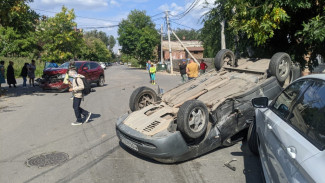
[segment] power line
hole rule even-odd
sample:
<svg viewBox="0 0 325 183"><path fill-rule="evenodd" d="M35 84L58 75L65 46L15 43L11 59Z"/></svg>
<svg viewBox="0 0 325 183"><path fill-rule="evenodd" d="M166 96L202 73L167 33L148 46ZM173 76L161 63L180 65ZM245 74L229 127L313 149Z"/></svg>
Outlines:
<svg viewBox="0 0 325 183"><path fill-rule="evenodd" d="M104 19L92 18L88 17L78 16L77 15L75 16L79 18L90 19L103 21L116 22L121 22L119 21L110 20ZM60 12L55 12L46 10L38 9L35 8L34 10L35 10L51 13L55 13L56 14Z"/></svg>
<svg viewBox="0 0 325 183"><path fill-rule="evenodd" d="M150 16L152 18L159 15L164 13L165 12L160 12L160 13Z"/></svg>
<svg viewBox="0 0 325 183"><path fill-rule="evenodd" d="M178 25L191 29L195 30L197 30L193 28L182 24L178 23L174 21L170 21Z"/></svg>
<svg viewBox="0 0 325 183"><path fill-rule="evenodd" d="M183 12L177 15L170 15L174 17L179 17L171 20L179 20L186 16L187 14L199 4L200 0L194 0L188 8Z"/></svg>

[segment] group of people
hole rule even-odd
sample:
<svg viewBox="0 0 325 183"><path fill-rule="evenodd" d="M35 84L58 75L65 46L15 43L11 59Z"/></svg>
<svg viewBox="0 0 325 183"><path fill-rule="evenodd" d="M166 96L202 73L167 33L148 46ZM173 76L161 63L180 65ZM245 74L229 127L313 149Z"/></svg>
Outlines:
<svg viewBox="0 0 325 183"><path fill-rule="evenodd" d="M5 62L4 61L0 61L0 89L2 83L6 83L5 79L5 75L7 79L7 83L11 89L12 85L16 88L17 81L16 83L16 81L14 67L13 68L14 63L13 61L9 61L9 66L8 64L6 75L5 74L5 70L4 66ZM21 71L20 75L23 79L23 87L27 87L27 83L26 85L27 79L27 75L29 79L29 85L35 87L34 81L35 77L35 71L36 69L35 60L31 60L33 61L29 64L30 63L25 63Z"/></svg>
<svg viewBox="0 0 325 183"><path fill-rule="evenodd" d="M199 76L199 70L200 68L200 74L204 74L205 73L207 68L208 68L207 64L205 63L203 59L202 59L199 68L198 66L193 60L194 59L189 59L188 58L189 62L187 65L185 58L184 60L183 58L182 63L179 63L180 75L181 73L182 81L183 83L187 81L187 77L189 81Z"/></svg>
<svg viewBox="0 0 325 183"><path fill-rule="evenodd" d="M183 83L187 81L187 77L189 81L190 80L195 78L199 76L199 71L200 69L200 74L204 74L205 73L207 68L209 67L207 65L202 58L201 62L199 67L193 60L194 59L188 59L189 63L187 65L185 58L184 60L183 58L182 63L179 63L180 75L181 73L182 81ZM155 64L151 63L151 62L149 59L146 64L146 69L149 73L150 83L154 85L156 84L155 79L156 81L155 73L156 75L156 68Z"/></svg>

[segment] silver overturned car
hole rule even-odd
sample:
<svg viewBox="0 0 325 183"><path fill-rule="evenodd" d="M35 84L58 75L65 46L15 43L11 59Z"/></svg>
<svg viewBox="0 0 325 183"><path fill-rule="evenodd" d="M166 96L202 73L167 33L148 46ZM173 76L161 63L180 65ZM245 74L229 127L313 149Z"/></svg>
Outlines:
<svg viewBox="0 0 325 183"><path fill-rule="evenodd" d="M254 120L254 108L251 103L251 99L256 97L265 96L273 100L282 89L282 85L288 84L292 80L298 77L295 66L291 62L289 55L285 53L277 53L270 59L262 59L258 60L242 59L236 60L232 51L225 49L219 51L214 60L216 69L208 72L197 78L175 88L161 95L157 95L155 91L147 87L141 87L135 90L132 94L129 102L131 113L127 113L120 117L116 124L116 132L120 142L130 149L142 155L164 163L169 163L185 161L204 154L216 148L223 146L230 146L243 139L243 134L250 124L246 123Z"/></svg>

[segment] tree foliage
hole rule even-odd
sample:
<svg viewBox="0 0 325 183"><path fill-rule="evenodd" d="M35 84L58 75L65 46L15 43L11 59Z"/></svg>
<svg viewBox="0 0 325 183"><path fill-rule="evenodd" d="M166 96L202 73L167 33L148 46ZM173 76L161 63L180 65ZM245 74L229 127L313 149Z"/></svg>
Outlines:
<svg viewBox="0 0 325 183"><path fill-rule="evenodd" d="M193 29L190 30L177 28L178 29L174 30L175 34L180 38L178 39L191 40L198 40L200 36L200 31L197 31ZM177 40L175 36L172 33L170 36L170 39L174 41ZM164 37L165 41L167 39L167 35L165 36Z"/></svg>
<svg viewBox="0 0 325 183"><path fill-rule="evenodd" d="M204 27L202 30L202 36L205 46L208 50L212 48L216 42L218 38L215 39L216 41L210 41L205 37L219 36L220 25L217 24L222 20L226 20L227 24L227 29L226 34L236 36L240 39L238 43L239 50L242 54L247 53L247 47L252 47L255 51L255 56L264 57L269 57L276 52L283 51L290 53L294 60L304 64L303 55L307 53L321 54L324 55L324 49L319 49L324 47L324 14L324 0L311 1L309 0L269 0L265 1L259 0L215 0L215 6L204 18ZM227 46L233 49L235 42ZM216 53L217 49L212 51ZM214 30L213 26L216 26Z"/></svg>
<svg viewBox="0 0 325 183"><path fill-rule="evenodd" d="M97 61L101 61L105 62L109 60L111 57L111 52L107 49L106 44L100 39L92 36L90 37L85 37L85 44L81 51L81 54L78 56L80 57L87 60Z"/></svg>
<svg viewBox="0 0 325 183"><path fill-rule="evenodd" d="M159 35L156 29L155 30L155 25L152 21L150 17L146 15L145 11L132 10L128 16L126 20L121 20L123 21L119 24L118 33L119 37L118 39L119 43L122 47L122 53L124 53L134 57L139 60L141 64L144 64L146 60L154 58L154 50L159 42Z"/></svg>
<svg viewBox="0 0 325 183"><path fill-rule="evenodd" d="M82 35L81 31L76 29L77 24L74 22L75 16L73 9L69 10L63 6L61 12L56 14L54 17L48 18L40 22L36 34L38 38L38 43L42 48L42 60L50 61L53 60L58 62L62 62L70 59L74 57L79 53L81 48L84 43L83 42Z"/></svg>

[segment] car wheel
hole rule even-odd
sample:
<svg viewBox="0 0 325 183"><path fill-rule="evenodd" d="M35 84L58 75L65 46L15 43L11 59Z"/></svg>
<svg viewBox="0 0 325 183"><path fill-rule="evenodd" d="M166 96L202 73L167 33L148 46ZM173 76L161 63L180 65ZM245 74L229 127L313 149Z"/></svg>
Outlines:
<svg viewBox="0 0 325 183"><path fill-rule="evenodd" d="M198 100L189 100L182 104L178 112L177 117L177 126L180 131L187 137L193 139L200 138L206 130L208 122L208 111L206 105L202 102Z"/></svg>
<svg viewBox="0 0 325 183"><path fill-rule="evenodd" d="M250 125L248 131L247 136L247 140L248 146L250 150L254 155L258 155L259 154L258 149L258 144L256 132L256 125L254 120Z"/></svg>
<svg viewBox="0 0 325 183"><path fill-rule="evenodd" d="M129 106L132 112L143 108L151 104L156 102L158 98L156 93L153 89L146 87L140 87L133 91L133 92L130 97L129 102Z"/></svg>
<svg viewBox="0 0 325 183"><path fill-rule="evenodd" d="M104 86L104 83L105 81L103 76L100 76L99 80L97 84L97 86L101 86L100 87Z"/></svg>
<svg viewBox="0 0 325 183"><path fill-rule="evenodd" d="M276 77L279 83L284 83L285 81L289 76L291 68L291 61L290 57L287 53L281 52L280 52L273 55L269 64L269 71L271 75Z"/></svg>
<svg viewBox="0 0 325 183"><path fill-rule="evenodd" d="M295 80L300 77L301 77L301 70L299 66L295 65L291 66L291 69L289 75L286 79L284 83L280 83L283 87L284 88L286 87Z"/></svg>
<svg viewBox="0 0 325 183"><path fill-rule="evenodd" d="M228 63L226 64L234 67L235 65L235 56L233 52L231 50L227 49L223 49L219 51L216 55L214 59L214 64L217 71L221 69L224 65L226 63Z"/></svg>

